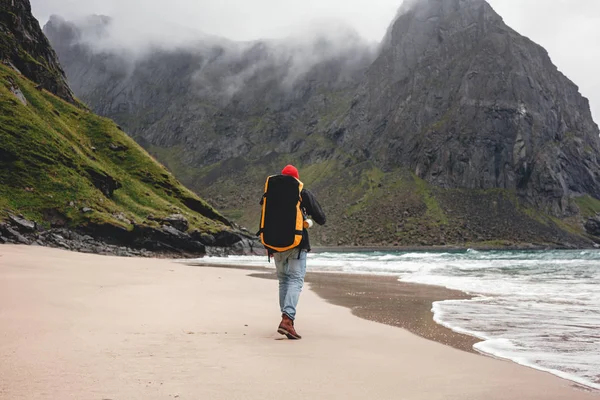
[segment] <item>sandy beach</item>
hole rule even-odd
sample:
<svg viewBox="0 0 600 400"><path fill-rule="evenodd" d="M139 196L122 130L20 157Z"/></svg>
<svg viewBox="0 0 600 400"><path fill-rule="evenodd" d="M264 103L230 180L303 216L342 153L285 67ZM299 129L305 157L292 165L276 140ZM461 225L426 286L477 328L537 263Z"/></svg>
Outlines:
<svg viewBox="0 0 600 400"><path fill-rule="evenodd" d="M0 399L268 399L474 399L556 399L567 400L600 399L600 395L553 375L445 345L435 334L427 340L399 327L434 330L430 322L414 322L427 317L422 310L431 302L426 292L394 322L378 323L353 315L349 308L384 318L387 314L376 310L390 308L373 297L383 283L371 282L372 289L352 289L351 293L364 293L358 307L347 304L342 292L347 293L352 282L340 282L333 289L331 281L309 282L300 300L297 328L304 338L298 342L284 339L276 333L279 317L276 280L251 277L252 271L191 266L160 259L121 258L74 253L48 248L2 245L0 249ZM312 284L325 297L327 302L309 288ZM411 303L406 294L404 305Z"/></svg>

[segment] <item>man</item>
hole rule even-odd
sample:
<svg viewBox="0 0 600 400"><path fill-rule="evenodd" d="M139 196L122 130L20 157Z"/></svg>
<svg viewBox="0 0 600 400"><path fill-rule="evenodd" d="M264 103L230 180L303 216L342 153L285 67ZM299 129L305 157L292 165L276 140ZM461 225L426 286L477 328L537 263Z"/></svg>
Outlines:
<svg viewBox="0 0 600 400"><path fill-rule="evenodd" d="M306 270L306 262L307 254L310 250L309 236L306 221L305 226L302 232L302 239L299 245L292 249L286 251L273 253L273 257L276 265L277 276L279 281L279 302L282 315L282 319L277 331L289 339L302 339L295 329L294 322L296 315L296 309L301 291L303 287ZM300 207L305 216L311 218L320 225L324 225L326 221L326 217L321 207L312 193L306 189L302 189L301 194L301 202ZM287 165L280 174L294 177L299 181L299 171L292 165Z"/></svg>

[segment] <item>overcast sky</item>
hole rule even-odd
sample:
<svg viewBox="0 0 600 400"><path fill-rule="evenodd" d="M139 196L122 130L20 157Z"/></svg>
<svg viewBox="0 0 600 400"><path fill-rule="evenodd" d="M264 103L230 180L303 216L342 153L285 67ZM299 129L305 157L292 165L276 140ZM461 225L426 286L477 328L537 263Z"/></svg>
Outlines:
<svg viewBox="0 0 600 400"><path fill-rule="evenodd" d="M69 19L92 14L103 14L121 18L130 22L132 36L168 36L172 30L163 31L166 24L239 40L283 37L298 31L310 23L333 20L353 26L364 38L379 42L403 0L211 0L83 0L31 0L33 12L43 26L51 14L57 14ZM559 69L579 86L583 95L589 98L595 121L600 123L600 72L600 11L600 0L488 0L509 26L527 36L547 49L552 59Z"/></svg>

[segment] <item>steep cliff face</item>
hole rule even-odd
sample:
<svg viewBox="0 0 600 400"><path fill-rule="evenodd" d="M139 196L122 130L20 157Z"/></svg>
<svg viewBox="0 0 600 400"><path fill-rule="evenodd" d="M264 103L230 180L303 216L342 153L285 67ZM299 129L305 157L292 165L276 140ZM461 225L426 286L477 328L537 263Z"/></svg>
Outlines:
<svg viewBox="0 0 600 400"><path fill-rule="evenodd" d="M256 240L238 228L204 201L185 187L128 136L112 121L93 114L72 97L54 53L33 17L27 0L1 2L0 23L1 62L0 67L0 243L11 242L57 246L73 250L128 255L148 255L150 250L180 255L201 255L211 252L251 252Z"/></svg>
<svg viewBox="0 0 600 400"><path fill-rule="evenodd" d="M484 0L422 0L401 12L384 39L379 56L370 68L360 90L360 100L338 128L337 140L348 149L367 148L371 157L386 168L402 165L439 187L479 189L502 188L516 191L537 206L557 216L571 215L577 212L568 198L586 193L600 199L599 131L591 116L588 101L580 95L576 86L557 70L544 49L509 28Z"/></svg>
<svg viewBox="0 0 600 400"><path fill-rule="evenodd" d="M17 0L0 0L0 62L10 65L31 80L39 84L45 89L71 103L75 102L73 94L66 81L63 71L53 50L40 28L38 21L32 16L29 1Z"/></svg>
<svg viewBox="0 0 600 400"><path fill-rule="evenodd" d="M403 6L376 52L359 41L345 41L346 46L317 37L300 45L292 43L258 42L249 44L204 40L180 50L155 50L133 60L105 47L99 49L86 31L107 35L108 19L99 24L73 24L54 18L44 29L56 47L76 92L97 111L115 118L140 143L168 165L177 176L235 220L254 228L259 217L257 203L265 177L292 161L300 167L302 180L315 191L330 213L330 224L314 233L317 244L361 245L512 244L589 245L591 237L584 232L583 220L600 211L600 146L598 127L592 120L587 100L580 95L576 86L555 68L544 49L509 28L484 0L419 0Z"/></svg>

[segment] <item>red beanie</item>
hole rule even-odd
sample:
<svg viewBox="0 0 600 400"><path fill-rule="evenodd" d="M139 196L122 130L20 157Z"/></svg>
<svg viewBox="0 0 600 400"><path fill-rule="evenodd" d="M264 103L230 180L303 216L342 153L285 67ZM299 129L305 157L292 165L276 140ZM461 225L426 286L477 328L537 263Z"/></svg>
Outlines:
<svg viewBox="0 0 600 400"><path fill-rule="evenodd" d="M282 170L281 174L284 175L292 176L299 180L299 173L297 169L297 168L292 165L288 165Z"/></svg>

